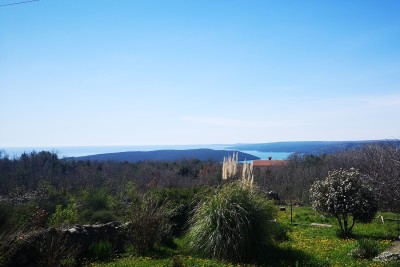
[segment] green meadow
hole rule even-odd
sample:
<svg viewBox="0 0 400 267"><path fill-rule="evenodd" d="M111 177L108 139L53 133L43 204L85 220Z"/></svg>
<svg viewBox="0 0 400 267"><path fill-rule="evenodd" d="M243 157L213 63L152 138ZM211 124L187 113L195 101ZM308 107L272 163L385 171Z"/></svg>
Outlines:
<svg viewBox="0 0 400 267"><path fill-rule="evenodd" d="M383 213L378 212L377 217L372 223L366 224L357 224L354 230L354 236L351 238L343 239L337 236L338 229L334 218L321 216L310 207L305 207L293 206L293 224L290 223L290 207L286 205L286 211L279 211L277 220L285 226L287 236L284 240L278 241L271 247L265 251L265 262L261 262L254 264L236 264L199 257L191 254L186 245L185 236L174 240L175 248L163 246L158 246L155 250L145 257L127 253L119 256L109 262L101 263L97 262L88 264L87 266L98 267L151 266L269 266L399 266L394 263L390 264L386 263L376 262L370 259L356 259L352 257L351 252L356 247L358 239L367 238L377 241L379 253L382 252L392 244L397 234L397 226L396 222L385 220L383 224L380 216L387 218L396 218L396 214L387 212ZM331 227L321 227L311 226L311 223L316 223L330 225L334 225Z"/></svg>

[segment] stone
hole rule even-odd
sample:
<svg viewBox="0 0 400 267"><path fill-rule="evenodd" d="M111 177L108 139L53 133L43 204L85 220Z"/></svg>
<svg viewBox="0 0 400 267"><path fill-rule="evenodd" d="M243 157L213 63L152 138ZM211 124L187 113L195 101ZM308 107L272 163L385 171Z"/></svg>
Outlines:
<svg viewBox="0 0 400 267"><path fill-rule="evenodd" d="M105 239L112 244L117 251L122 251L126 237L125 229L128 224L123 224L120 222L110 222L110 223L90 225L77 225L64 229L59 229L51 228L35 231L25 234L24 241L17 249L7 265L4 266L9 267L31 266L34 267L39 266L38 262L40 261L40 250L43 249L43 245L49 244L55 242L48 242L46 241L57 240L57 246L62 246L62 245L70 247L77 251L77 257L84 257L88 254L90 245Z"/></svg>

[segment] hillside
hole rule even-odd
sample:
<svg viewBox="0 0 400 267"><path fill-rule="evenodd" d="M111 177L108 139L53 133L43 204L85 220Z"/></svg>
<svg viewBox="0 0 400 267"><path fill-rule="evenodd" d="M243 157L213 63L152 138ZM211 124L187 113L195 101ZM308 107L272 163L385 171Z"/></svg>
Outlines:
<svg viewBox="0 0 400 267"><path fill-rule="evenodd" d="M109 153L93 155L78 157L70 157L65 160L84 160L107 161L112 161L121 162L125 161L129 162L150 161L173 161L185 159L197 159L203 161L212 160L222 162L224 157L228 155L233 153L233 151L223 150L201 149L191 149L187 150L166 150L144 151L121 152L115 153ZM239 153L239 161L250 160L255 160L259 158L249 154L241 152L237 152Z"/></svg>
<svg viewBox="0 0 400 267"><path fill-rule="evenodd" d="M369 144L377 144L394 143L398 144L398 141L390 140L366 140L364 141L305 141L283 142L266 143L252 144L241 144L233 145L229 147L230 149L245 150L251 150L263 152L289 152L305 154L329 154L351 149L357 149Z"/></svg>

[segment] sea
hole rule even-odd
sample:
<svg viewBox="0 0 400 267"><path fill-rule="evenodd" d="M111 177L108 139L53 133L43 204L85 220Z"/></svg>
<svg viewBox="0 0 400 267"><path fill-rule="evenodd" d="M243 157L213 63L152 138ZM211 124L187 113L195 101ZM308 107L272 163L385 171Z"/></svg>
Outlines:
<svg viewBox="0 0 400 267"><path fill-rule="evenodd" d="M144 151L167 150L205 149L224 150L235 151L237 150L231 147L235 146L231 144L227 145L216 144L214 145L159 145L137 146L76 146L32 147L0 147L1 152L11 158L19 158L24 153L29 153L33 151L37 152L44 151L49 151L57 154L59 158L70 157L76 157L108 153L112 153L134 151ZM239 150L242 152L250 154L260 158L261 159L267 159L269 156L276 160L282 160L287 159L293 152L269 152L250 150Z"/></svg>

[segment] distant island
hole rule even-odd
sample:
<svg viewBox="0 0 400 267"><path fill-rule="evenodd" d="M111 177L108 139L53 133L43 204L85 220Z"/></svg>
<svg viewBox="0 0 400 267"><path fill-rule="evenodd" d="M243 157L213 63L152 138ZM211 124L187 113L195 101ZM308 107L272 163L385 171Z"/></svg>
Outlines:
<svg viewBox="0 0 400 267"><path fill-rule="evenodd" d="M252 160L260 158L265 159L271 156L275 159L286 159L291 153L317 155L330 154L348 150L355 150L363 148L365 145L378 144L390 144L400 147L400 140L370 140L348 141L292 141L286 142L227 144L201 145L185 145L175 146L171 145L159 146L123 146L63 147L27 147L5 148L0 147L0 153L13 157L18 158L24 153L29 153L32 151L54 151L68 160L86 160L90 159L102 161L110 160L117 161L130 161L135 162L148 160L171 161L178 160L184 158L198 159L202 161L212 159L210 160L222 161L224 156L235 151L243 152L239 155L241 162L245 159ZM274 153L283 153L284 156L278 155L274 155Z"/></svg>
<svg viewBox="0 0 400 267"><path fill-rule="evenodd" d="M282 142L267 143L249 144L238 144L227 147L229 149L233 149L245 151L275 152L289 152L303 154L312 154L317 155L326 154L330 154L342 151L349 150L359 149L366 145L373 144L377 144L394 143L398 145L400 141L392 140L366 140L364 141L304 141Z"/></svg>
<svg viewBox="0 0 400 267"><path fill-rule="evenodd" d="M144 151L121 152L115 153L109 153L85 156L77 157L68 157L64 160L80 160L103 161L128 162L151 161L174 161L186 159L195 159L203 161L207 161L209 160L221 162L223 161L223 158L234 153L238 152L239 161L250 160L256 160L260 158L253 155L237 151L220 150L206 149L189 149L187 150L166 150Z"/></svg>

